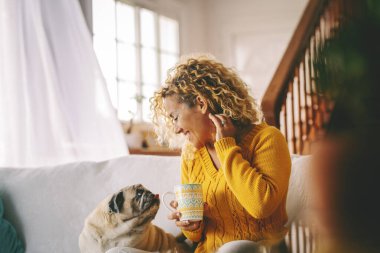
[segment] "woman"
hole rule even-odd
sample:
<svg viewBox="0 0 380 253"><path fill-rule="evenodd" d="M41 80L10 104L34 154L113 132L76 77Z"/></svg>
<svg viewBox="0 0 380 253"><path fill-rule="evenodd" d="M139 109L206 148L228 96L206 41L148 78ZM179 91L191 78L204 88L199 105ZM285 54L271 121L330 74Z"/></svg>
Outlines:
<svg viewBox="0 0 380 253"><path fill-rule="evenodd" d="M263 122L262 113L255 101L248 93L247 86L233 70L214 60L205 56L187 58L184 63L177 64L168 75L165 85L157 91L152 99L153 120L157 128L161 141L172 141L176 133L185 136L187 141L182 150L181 183L201 183L203 188L203 197L207 205L204 214L204 220L200 222L180 221L180 212L173 212L169 216L190 240L199 243L195 252L223 252L240 252L248 247L251 252L258 247L260 241L275 242L282 238L286 232L284 225L287 220L285 207L291 163L286 141L280 131ZM173 206L178 206L174 201Z"/></svg>

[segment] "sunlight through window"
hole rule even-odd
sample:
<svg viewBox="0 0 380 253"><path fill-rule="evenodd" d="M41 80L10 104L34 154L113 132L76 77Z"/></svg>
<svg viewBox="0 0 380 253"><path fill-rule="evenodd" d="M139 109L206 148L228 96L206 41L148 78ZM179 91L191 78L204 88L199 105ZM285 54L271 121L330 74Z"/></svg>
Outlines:
<svg viewBox="0 0 380 253"><path fill-rule="evenodd" d="M151 115L149 105L149 99L166 78L167 70L172 67L179 59L179 25L177 20L167 17L156 12L136 5L131 5L120 1L108 0L93 0L93 34L94 48L105 79L112 103L117 112L118 118L122 121L127 121L133 118L138 121L150 121Z"/></svg>

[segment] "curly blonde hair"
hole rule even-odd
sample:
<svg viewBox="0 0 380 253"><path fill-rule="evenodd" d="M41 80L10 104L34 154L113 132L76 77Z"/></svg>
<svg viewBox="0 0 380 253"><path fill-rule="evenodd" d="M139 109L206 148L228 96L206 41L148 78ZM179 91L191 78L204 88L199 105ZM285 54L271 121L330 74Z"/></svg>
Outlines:
<svg viewBox="0 0 380 253"><path fill-rule="evenodd" d="M246 127L253 124L260 124L263 120L262 112L261 110L253 97L249 95L248 88L244 82L233 69L225 67L222 63L216 61L209 56L204 55L196 57L188 57L176 64L176 66L168 71L168 76L163 86L155 92L153 97L150 99L153 116L153 121L158 139L159 144L165 143L172 147L182 143L177 143L179 139L175 137L174 126L173 122L163 107L163 100L167 97L175 95L179 103L185 103L190 108L196 105L196 100L198 96L203 97L207 102L210 112L214 114L222 114L232 119L233 124L239 129Z"/></svg>

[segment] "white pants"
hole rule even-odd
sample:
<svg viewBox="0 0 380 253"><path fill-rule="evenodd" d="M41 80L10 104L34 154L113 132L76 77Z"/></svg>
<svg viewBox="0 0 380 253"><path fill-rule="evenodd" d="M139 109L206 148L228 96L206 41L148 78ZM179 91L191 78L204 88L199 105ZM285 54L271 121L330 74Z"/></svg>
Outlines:
<svg viewBox="0 0 380 253"><path fill-rule="evenodd" d="M246 240L238 240L236 241L232 241L225 244L220 247L217 251L217 253L270 253L270 249L264 246L252 241ZM105 252L108 253L149 253L146 251L128 247L114 247Z"/></svg>
<svg viewBox="0 0 380 253"><path fill-rule="evenodd" d="M238 241L233 241L226 243L220 247L217 251L217 253L269 253L265 246L261 245L258 243L253 241L245 240L236 240Z"/></svg>

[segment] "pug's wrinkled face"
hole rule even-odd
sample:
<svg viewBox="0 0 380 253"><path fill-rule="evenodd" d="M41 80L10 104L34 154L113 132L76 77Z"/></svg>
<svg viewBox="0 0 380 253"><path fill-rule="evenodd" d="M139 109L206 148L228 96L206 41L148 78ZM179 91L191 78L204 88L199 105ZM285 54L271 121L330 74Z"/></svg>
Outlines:
<svg viewBox="0 0 380 253"><path fill-rule="evenodd" d="M109 213L117 215L124 222L140 216L151 218L150 220L154 218L158 210L160 202L158 194L154 194L150 191L140 184L129 186L122 189L118 192L114 194L111 198L108 203Z"/></svg>

